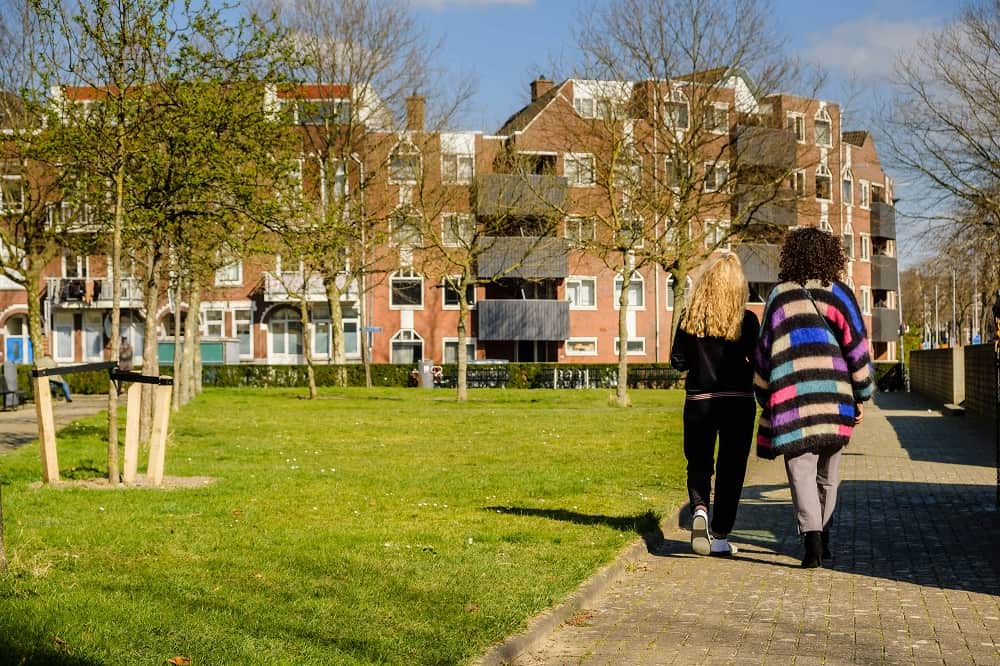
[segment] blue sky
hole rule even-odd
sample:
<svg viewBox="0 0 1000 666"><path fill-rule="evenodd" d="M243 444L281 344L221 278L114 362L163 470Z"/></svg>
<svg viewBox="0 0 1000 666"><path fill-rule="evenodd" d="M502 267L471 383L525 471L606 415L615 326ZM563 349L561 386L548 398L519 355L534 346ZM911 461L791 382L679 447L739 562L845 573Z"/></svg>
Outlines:
<svg viewBox="0 0 1000 666"><path fill-rule="evenodd" d="M459 123L463 129L495 131L505 119L528 100L528 83L539 74L555 76L549 63L573 51L572 24L580 11L586 11L607 0L411 0L416 12L433 35L443 38L443 63L473 77L478 83L478 91ZM915 45L921 32L958 12L960 3L928 0L829 0L820 3L807 0L771 0L778 29L787 36L790 51L810 61L822 64L829 77L821 96L842 103L849 90L858 89L848 81L863 81L871 86L890 76L897 49ZM857 122L863 124L863 111L871 107L870 96L851 93L859 110Z"/></svg>

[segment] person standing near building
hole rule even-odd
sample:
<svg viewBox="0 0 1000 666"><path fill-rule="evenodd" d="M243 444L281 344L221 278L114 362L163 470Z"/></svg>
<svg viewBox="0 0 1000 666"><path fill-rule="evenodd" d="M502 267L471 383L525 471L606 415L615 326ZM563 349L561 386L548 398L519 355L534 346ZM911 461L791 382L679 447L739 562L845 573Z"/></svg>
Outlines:
<svg viewBox="0 0 1000 666"><path fill-rule="evenodd" d="M57 385L62 391L67 403L72 402L70 387L62 375L56 374L47 376L50 387ZM47 355L43 355L36 363L36 369L50 369L58 367L52 358Z"/></svg>
<svg viewBox="0 0 1000 666"><path fill-rule="evenodd" d="M727 540L735 522L753 436L756 408L752 390L753 370L750 359L758 337L759 323L755 314L747 309L748 289L739 258L734 253L727 253L713 263L700 278L694 289L690 305L681 315L671 354L671 366L688 373L685 381L686 397L683 414L684 450L687 461L687 484L692 515L691 545L694 552L703 555L729 556L736 551ZM712 472L716 474L714 503L710 502ZM709 532L709 508L712 504L711 527ZM715 454L718 437L718 458Z"/></svg>
<svg viewBox="0 0 1000 666"><path fill-rule="evenodd" d="M841 452L863 415L862 404L873 395L872 367L864 321L851 287L840 280L846 270L846 257L839 238L817 228L799 228L788 233L779 258L779 282L770 293L764 311L759 342L754 353L754 391L762 409L758 429L757 452L760 457L772 459L783 455L798 527L804 542L803 568L821 567L824 558L831 558L829 525L836 506Z"/></svg>
<svg viewBox="0 0 1000 666"><path fill-rule="evenodd" d="M131 371L133 368L133 359L134 353L133 348L128 339L127 336L121 336L119 350L118 369L126 371Z"/></svg>

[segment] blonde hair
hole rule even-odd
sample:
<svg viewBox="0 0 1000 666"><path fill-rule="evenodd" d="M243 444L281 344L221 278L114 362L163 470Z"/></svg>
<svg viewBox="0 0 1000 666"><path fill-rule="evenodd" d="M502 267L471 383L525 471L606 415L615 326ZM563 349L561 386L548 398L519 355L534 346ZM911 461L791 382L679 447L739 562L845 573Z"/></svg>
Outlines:
<svg viewBox="0 0 1000 666"><path fill-rule="evenodd" d="M680 322L680 327L688 333L697 337L719 337L729 340L735 340L740 337L744 312L748 298L748 288L738 256L734 253L727 253L714 262L703 274L694 288L690 303Z"/></svg>

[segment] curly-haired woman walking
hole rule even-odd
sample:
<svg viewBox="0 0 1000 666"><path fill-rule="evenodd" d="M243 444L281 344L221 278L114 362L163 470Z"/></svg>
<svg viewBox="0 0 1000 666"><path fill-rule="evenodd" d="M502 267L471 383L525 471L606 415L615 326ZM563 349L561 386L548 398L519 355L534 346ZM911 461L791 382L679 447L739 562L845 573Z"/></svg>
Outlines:
<svg viewBox="0 0 1000 666"><path fill-rule="evenodd" d="M846 267L846 258L840 240L816 227L792 230L785 239L779 262L779 284L771 291L765 309L759 341L754 354L754 392L763 409L758 426L757 455L768 459L783 455L798 527L804 538L803 567L820 567L824 557L830 558L828 528L836 505L841 450L849 441L854 428L862 419L862 403L870 398L874 387L865 325L851 287L840 281Z"/></svg>
<svg viewBox="0 0 1000 666"><path fill-rule="evenodd" d="M676 369L688 371L683 419L688 492L693 515L691 541L694 552L705 555L729 556L735 551L727 538L734 525L752 441L756 409L752 391L752 367L750 359L758 335L759 325L756 315L745 308L749 291L739 259L735 254L725 254L708 268L695 287L689 308L681 314L679 327L672 347L671 362ZM710 535L708 515L713 467L716 473L715 492ZM718 461L714 461L717 436L718 440Z"/></svg>

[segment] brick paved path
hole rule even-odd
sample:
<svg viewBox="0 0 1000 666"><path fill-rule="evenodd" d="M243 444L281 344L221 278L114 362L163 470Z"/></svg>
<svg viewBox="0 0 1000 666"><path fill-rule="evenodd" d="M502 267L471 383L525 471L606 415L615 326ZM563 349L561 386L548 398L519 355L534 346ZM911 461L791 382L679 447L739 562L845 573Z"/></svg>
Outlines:
<svg viewBox="0 0 1000 666"><path fill-rule="evenodd" d="M522 666L545 664L793 664L797 666L819 664L1000 664L1000 513L996 510L993 430L955 416L943 416L909 394L880 394L845 453L840 501L832 530L834 561L827 568L808 571L797 567L801 555L782 463L756 460L751 465L733 541L742 547L739 556L730 560L691 555L686 529L668 529L663 544L637 561L589 607L547 637L537 649L514 662Z"/></svg>

